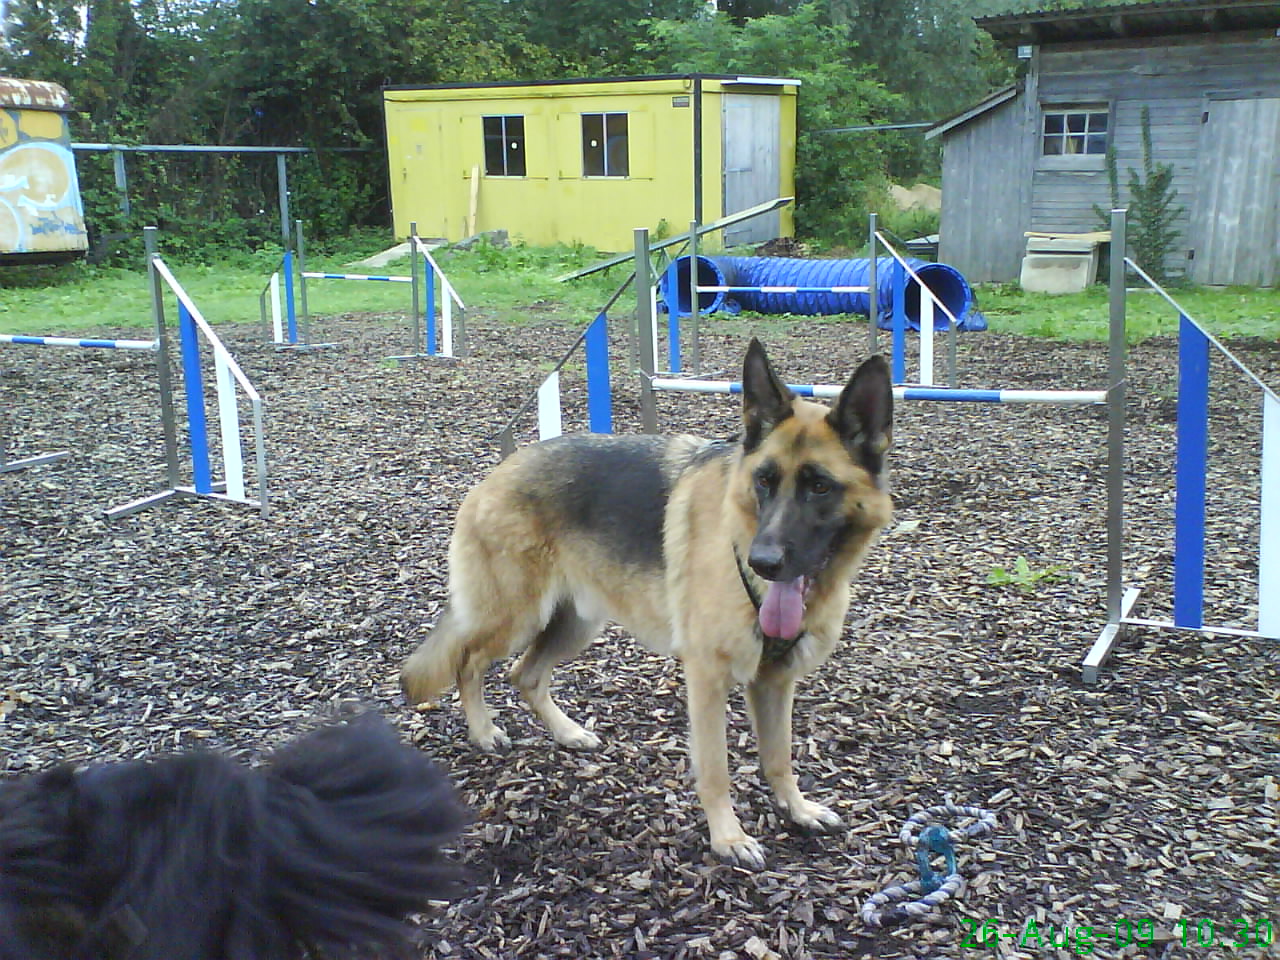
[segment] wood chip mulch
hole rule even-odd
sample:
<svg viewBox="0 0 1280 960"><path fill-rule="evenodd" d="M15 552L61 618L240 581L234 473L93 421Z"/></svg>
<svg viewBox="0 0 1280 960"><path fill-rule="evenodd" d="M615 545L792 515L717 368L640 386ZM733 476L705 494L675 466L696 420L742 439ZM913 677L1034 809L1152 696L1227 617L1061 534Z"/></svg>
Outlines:
<svg viewBox="0 0 1280 960"><path fill-rule="evenodd" d="M210 504L178 503L107 524L98 511L164 487L155 385L147 355L9 347L0 356L0 416L12 417L15 456L68 448L69 460L0 477L0 770L19 775L59 761L92 762L209 746L253 760L354 699L382 712L449 770L475 817L455 851L474 883L469 895L423 918L424 957L790 958L1044 956L1259 957L1263 947L1229 948L1243 921L1279 925L1280 644L1140 630L1125 641L1095 688L1081 685L1079 663L1103 625L1105 416L1103 410L900 403L892 462L897 517L856 583L847 643L799 692L795 750L804 788L842 814L848 829L825 837L801 834L776 812L761 781L740 693L728 717L736 802L745 825L768 845L769 868L756 874L712 859L690 778L682 681L675 663L644 653L615 628L559 674L558 699L606 744L589 756L556 748L495 669L489 693L515 743L502 757L473 751L453 696L433 710L410 711L397 690L398 663L435 623L446 594L446 546L459 499L498 459L494 436L577 332L533 314L524 326L471 316L471 360L390 364L381 358L407 350L407 331L397 317L328 317L315 330L336 349L279 353L243 328L222 331L266 401L272 516ZM1211 424L1207 614L1210 622L1248 625L1256 612L1258 465L1261 405L1257 391L1215 360ZM1144 615L1167 617L1171 584L1176 344L1159 339L1132 348L1128 433L1127 576L1144 584ZM1000 820L994 837L958 844L966 891L925 920L881 930L864 928L857 911L871 893L915 874L896 834L910 813L948 799L991 808ZM704 374L736 379L748 334L759 334L791 382L842 382L866 350L862 323L770 318L703 322ZM961 342L961 386L1096 389L1105 385L1105 346L1037 341L983 332ZM726 397L660 396L663 428L725 437L735 431L737 404ZM625 323L614 324L617 428L638 430L637 392L624 382ZM1234 343L1239 355L1273 386L1280 384L1277 344ZM564 373L566 429L586 426L582 364ZM987 584L994 567L1012 570L1019 556L1044 577L1027 589ZM522 443L536 435L532 415L520 424ZM978 946L981 922L1000 939ZM1024 937L1030 920L1045 941Z"/></svg>

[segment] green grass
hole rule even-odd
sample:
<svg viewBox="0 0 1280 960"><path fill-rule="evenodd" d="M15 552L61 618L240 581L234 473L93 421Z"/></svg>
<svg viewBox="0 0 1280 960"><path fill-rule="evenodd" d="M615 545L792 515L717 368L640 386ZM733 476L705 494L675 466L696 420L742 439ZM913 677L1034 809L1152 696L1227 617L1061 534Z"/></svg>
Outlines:
<svg viewBox="0 0 1280 960"><path fill-rule="evenodd" d="M495 248L482 246L468 252L440 251L434 255L470 310L480 309L514 323L529 323L550 311L580 316L585 324L630 273L624 266L572 283L556 283L553 278L599 259L593 250L582 248ZM96 267L81 263L49 268L0 268L0 333L64 335L97 328L146 330L151 326L149 289L144 268ZM260 322L259 296L279 262L279 251L267 251L211 263L166 263L206 317L213 325ZM348 313L409 313L412 302L409 284L328 280L308 280L309 312L318 316ZM379 268L360 268L351 263L391 245L384 238L368 237L362 249L346 245L342 249L307 257L307 271L408 275L408 257Z"/></svg>
<svg viewBox="0 0 1280 960"><path fill-rule="evenodd" d="M572 283L556 283L554 278L600 259L593 249L574 247L537 248L516 246L504 250L482 245L469 252L440 251L435 255L470 310L513 324L530 324L549 319L590 319L631 272L626 264ZM0 333L67 335L91 329L145 330L151 326L149 292L143 268L96 267L78 264L55 268L0 268ZM1058 296L1030 294L1011 284L983 286L977 292L979 306L995 331L1055 339L1105 341L1108 331L1107 288L1098 285L1081 294ZM279 250L235 254L215 263L169 263L172 270L212 324L259 323L259 294L279 262ZM1173 292L1181 305L1219 337L1280 339L1280 290L1243 288L1183 288ZM354 313L408 313L411 301L408 284L316 280L308 283L309 306L314 316ZM407 258L376 270L351 267L352 263L390 245L384 233L367 232L332 245L314 245L306 267L317 272L408 273ZM1129 294L1128 335L1130 342L1177 334L1177 314L1164 299L1148 291ZM628 290L615 310L630 311L635 298ZM786 323L790 318L772 317L771 322Z"/></svg>
<svg viewBox="0 0 1280 960"><path fill-rule="evenodd" d="M1061 340L1107 340L1109 311L1107 287L1097 285L1080 294L1060 295L1030 294L1011 284L983 286L977 292L978 304L994 331ZM1172 296L1189 314L1217 336L1224 338L1260 338L1280 341L1280 289L1183 287L1170 292ZM1156 293L1131 287L1127 297L1126 330L1128 341L1133 344L1154 336L1176 336L1179 316L1170 304Z"/></svg>

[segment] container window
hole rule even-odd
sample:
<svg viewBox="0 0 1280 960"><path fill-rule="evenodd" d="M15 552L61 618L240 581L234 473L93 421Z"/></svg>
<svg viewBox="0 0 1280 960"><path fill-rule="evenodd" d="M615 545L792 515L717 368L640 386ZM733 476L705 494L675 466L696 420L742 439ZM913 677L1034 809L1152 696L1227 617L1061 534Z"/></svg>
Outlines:
<svg viewBox="0 0 1280 960"><path fill-rule="evenodd" d="M1104 155L1107 151L1109 111L1105 106L1093 107L1076 107L1064 109L1044 109L1043 114L1042 139L1042 156Z"/></svg>
<svg viewBox="0 0 1280 960"><path fill-rule="evenodd" d="M627 177L629 173L629 152L627 114L623 113L582 114L583 162L584 176L615 177Z"/></svg>
<svg viewBox="0 0 1280 960"><path fill-rule="evenodd" d="M483 118L485 161L486 176L503 176L522 177L526 175L524 122L523 116L491 116Z"/></svg>

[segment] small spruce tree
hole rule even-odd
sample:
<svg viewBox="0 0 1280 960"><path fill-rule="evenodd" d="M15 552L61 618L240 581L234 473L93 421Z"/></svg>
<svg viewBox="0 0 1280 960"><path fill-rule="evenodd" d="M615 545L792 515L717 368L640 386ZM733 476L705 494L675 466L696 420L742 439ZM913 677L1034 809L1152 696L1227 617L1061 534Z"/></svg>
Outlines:
<svg viewBox="0 0 1280 960"><path fill-rule="evenodd" d="M1127 225L1128 245L1137 264L1154 279L1161 283L1168 283L1167 260L1181 234L1173 225L1186 209L1182 206L1173 206L1178 191L1172 186L1174 173L1172 164L1155 162L1153 158L1149 107L1143 106L1141 114L1142 174L1130 166L1128 173L1129 212ZM1112 210L1120 205L1117 164L1113 144L1107 150L1106 161ZM1110 214L1095 204L1093 209L1106 230L1110 228Z"/></svg>

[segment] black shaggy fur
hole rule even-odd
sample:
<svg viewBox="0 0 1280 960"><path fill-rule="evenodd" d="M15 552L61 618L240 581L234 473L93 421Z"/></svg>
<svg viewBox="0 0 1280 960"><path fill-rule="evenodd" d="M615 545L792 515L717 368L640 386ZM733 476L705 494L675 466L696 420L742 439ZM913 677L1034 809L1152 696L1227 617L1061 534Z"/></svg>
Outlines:
<svg viewBox="0 0 1280 960"><path fill-rule="evenodd" d="M463 826L466 817L448 781L421 752L401 743L386 722L369 713L349 723L322 729L280 749L263 769L251 769L214 754L192 754L157 760L98 765L76 773L69 766L0 784L0 960L278 960L368 958L408 955L414 930L405 918L455 888L456 873L438 852Z"/></svg>

